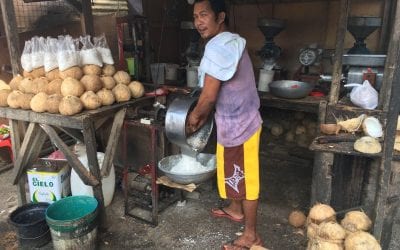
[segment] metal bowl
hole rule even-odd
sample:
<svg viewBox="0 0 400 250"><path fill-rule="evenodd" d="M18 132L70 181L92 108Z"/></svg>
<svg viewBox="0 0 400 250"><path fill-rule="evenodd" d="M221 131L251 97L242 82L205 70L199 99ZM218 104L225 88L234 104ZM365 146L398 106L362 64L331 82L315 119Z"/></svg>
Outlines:
<svg viewBox="0 0 400 250"><path fill-rule="evenodd" d="M181 154L169 156L162 159L158 164L158 169L166 176L176 183L183 184L188 184L192 183L196 184L201 183L208 180L214 176L216 172L215 155L211 154L199 153L195 159L203 165L207 165L207 163L213 163L209 161L214 161L214 168L211 170L205 170L204 172L195 174L177 174L171 172L171 168L176 165L179 160L181 160L182 156Z"/></svg>
<svg viewBox="0 0 400 250"><path fill-rule="evenodd" d="M269 88L272 95L283 98L293 99L297 99L306 97L312 90L314 86L314 84L312 84L304 82L289 80L280 80L278 81L274 81L269 84Z"/></svg>

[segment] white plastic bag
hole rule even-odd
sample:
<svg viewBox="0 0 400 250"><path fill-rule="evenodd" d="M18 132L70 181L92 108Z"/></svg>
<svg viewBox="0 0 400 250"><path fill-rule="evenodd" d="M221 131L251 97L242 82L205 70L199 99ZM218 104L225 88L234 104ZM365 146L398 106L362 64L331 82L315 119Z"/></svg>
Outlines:
<svg viewBox="0 0 400 250"><path fill-rule="evenodd" d="M44 54L44 67L46 72L48 72L54 69L58 68L57 56L57 46L58 40L55 38L47 37L46 42L46 44Z"/></svg>
<svg viewBox="0 0 400 250"><path fill-rule="evenodd" d="M32 65L31 58L31 54L32 48L31 41L25 41L25 45L21 56L21 65L23 69L27 72L31 72L33 70Z"/></svg>
<svg viewBox="0 0 400 250"><path fill-rule="evenodd" d="M78 49L74 41L71 36L59 36L57 46L57 60L60 72L61 71L63 71L71 67L75 66L79 66L80 58Z"/></svg>
<svg viewBox="0 0 400 250"><path fill-rule="evenodd" d="M93 38L94 42L94 45L101 56L103 63L108 64L114 64L114 62L111 51L108 45L105 34L103 33L102 35Z"/></svg>
<svg viewBox="0 0 400 250"><path fill-rule="evenodd" d="M31 54L31 58L32 68L34 69L39 68L44 66L44 56L45 42L45 38L43 37L38 37L36 36L31 39L32 49Z"/></svg>
<svg viewBox="0 0 400 250"><path fill-rule="evenodd" d="M102 67L102 60L97 50L93 44L90 39L90 35L85 35L87 36L82 36L80 37L80 41L83 45L80 52L81 64L82 65L96 65Z"/></svg>
<svg viewBox="0 0 400 250"><path fill-rule="evenodd" d="M346 87L353 87L353 88L350 94L350 99L353 104L362 108L369 109L375 109L378 105L378 93L371 85L368 80L364 80L363 84L357 84L355 83L343 85Z"/></svg>

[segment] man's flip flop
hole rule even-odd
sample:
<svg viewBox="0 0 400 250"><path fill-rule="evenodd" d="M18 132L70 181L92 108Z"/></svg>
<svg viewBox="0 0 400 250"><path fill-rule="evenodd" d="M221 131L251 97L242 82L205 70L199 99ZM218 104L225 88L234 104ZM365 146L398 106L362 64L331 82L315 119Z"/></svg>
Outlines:
<svg viewBox="0 0 400 250"><path fill-rule="evenodd" d="M211 214L215 217L221 217L226 218L232 221L237 222L243 222L243 218L236 218L226 212L223 207L219 207L221 208L215 208L211 210ZM223 213L219 213L220 210Z"/></svg>

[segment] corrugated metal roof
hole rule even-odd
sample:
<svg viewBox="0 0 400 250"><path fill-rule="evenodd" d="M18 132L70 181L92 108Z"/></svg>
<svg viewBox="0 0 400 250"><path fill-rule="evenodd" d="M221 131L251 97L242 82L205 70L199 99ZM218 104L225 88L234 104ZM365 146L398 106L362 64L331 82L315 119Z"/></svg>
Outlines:
<svg viewBox="0 0 400 250"><path fill-rule="evenodd" d="M92 9L93 15L101 15L114 13L118 12L122 12L119 14L126 14L128 10L127 1L125 0L93 0L92 3L93 1Z"/></svg>

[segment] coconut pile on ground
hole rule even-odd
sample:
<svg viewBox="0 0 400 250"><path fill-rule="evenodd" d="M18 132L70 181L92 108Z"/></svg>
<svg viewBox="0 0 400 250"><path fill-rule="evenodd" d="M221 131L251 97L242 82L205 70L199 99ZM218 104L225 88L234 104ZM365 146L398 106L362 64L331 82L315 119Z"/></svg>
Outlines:
<svg viewBox="0 0 400 250"><path fill-rule="evenodd" d="M130 76L126 71L116 71L113 65L105 65L102 67L95 65L85 65L82 67L75 66L62 71L54 69L49 72L45 72L44 67L35 69L30 72L24 72L22 77L20 74L14 77L9 84L11 90L0 90L0 106L13 108L30 109L36 112L40 112L59 113L65 115L75 115L85 109L90 110L96 109L102 106L110 105L116 102L123 102L128 101L133 98L141 98L144 94L144 88L141 82L135 81L131 81Z"/></svg>
<svg viewBox="0 0 400 250"><path fill-rule="evenodd" d="M295 227L299 227L303 226L305 221L307 231L308 243L307 250L380 250L381 248L377 241L368 231L371 229L372 223L368 216L363 211L351 211L347 213L340 223L336 219L336 213L333 208L328 205L322 204L316 204L311 209L307 218L307 220L301 211L295 211L290 214L289 219L289 223Z"/></svg>

